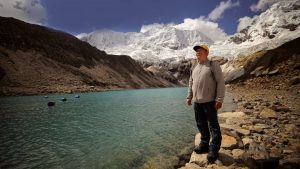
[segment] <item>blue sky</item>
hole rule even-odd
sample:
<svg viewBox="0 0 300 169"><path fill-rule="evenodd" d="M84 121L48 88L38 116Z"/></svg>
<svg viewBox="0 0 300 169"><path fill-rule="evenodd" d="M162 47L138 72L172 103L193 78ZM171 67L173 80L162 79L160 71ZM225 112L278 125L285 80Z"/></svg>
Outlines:
<svg viewBox="0 0 300 169"><path fill-rule="evenodd" d="M76 34L83 32L90 32L99 29L111 29L116 31L127 32L132 31L136 32L140 30L141 26L154 23L181 23L186 18L196 18L202 16L207 16L221 2L217 0L83 0L49 0L47 1L41 1L47 12L47 25L55 27ZM223 17L218 20L217 21L222 29L223 28L226 33L231 34L235 32L236 30L239 18L245 16L253 16L255 13L250 10L250 5L254 4L253 0L240 0L239 3L240 3L239 7L232 8L224 12Z"/></svg>
<svg viewBox="0 0 300 169"><path fill-rule="evenodd" d="M219 28L223 30L227 34L232 34L236 32L239 23L239 19L246 16L251 17L258 14L263 11L268 1L276 1L274 0L226 0L222 1L216 0L2 0L0 3L0 9L3 8L0 13L1 16L11 16L29 22L42 24L49 27L62 30L75 35L81 33L87 33L101 29L107 29L124 32L139 32L142 25L149 25L155 23L159 23L166 24L171 23L178 24L183 23L186 18L196 19L200 17L208 22L217 23ZM24 16L21 15L23 10ZM256 11L254 7L257 7Z"/></svg>

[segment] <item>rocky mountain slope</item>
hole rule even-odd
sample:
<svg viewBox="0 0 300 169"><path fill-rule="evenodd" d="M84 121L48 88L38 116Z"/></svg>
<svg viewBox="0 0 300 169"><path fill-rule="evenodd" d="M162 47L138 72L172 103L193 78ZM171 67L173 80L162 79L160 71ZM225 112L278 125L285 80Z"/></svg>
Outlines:
<svg viewBox="0 0 300 169"><path fill-rule="evenodd" d="M53 92L94 91L114 89L133 88L143 88L172 86L176 85L161 78L157 78L150 73L146 71L134 60L128 56L109 55L85 42L79 40L75 37L66 33L41 26L29 24L12 18L8 18L0 17L0 90L1 95L20 94L32 94Z"/></svg>
<svg viewBox="0 0 300 169"><path fill-rule="evenodd" d="M283 70L291 65L283 65L282 68L276 67L276 65L285 61L292 57L299 58L295 60L295 64L299 62L300 54L299 43L300 45L300 38L297 38L282 45L274 49L268 50L264 50L256 52L247 56L236 58L223 65L223 72L225 75L225 81L228 83L232 83L258 76L262 76L266 75L271 76L283 71Z"/></svg>

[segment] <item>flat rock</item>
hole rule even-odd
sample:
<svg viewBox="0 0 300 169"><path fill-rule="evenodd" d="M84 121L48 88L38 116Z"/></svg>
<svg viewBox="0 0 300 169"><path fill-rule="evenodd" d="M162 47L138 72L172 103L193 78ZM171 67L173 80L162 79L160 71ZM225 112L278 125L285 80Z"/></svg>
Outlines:
<svg viewBox="0 0 300 169"><path fill-rule="evenodd" d="M226 118L226 124L231 125L235 125L239 126L243 124L250 124L250 122L244 117L239 117L235 118Z"/></svg>
<svg viewBox="0 0 300 169"><path fill-rule="evenodd" d="M263 118L272 118L277 119L277 113L273 110L268 108L265 108L261 111L260 116Z"/></svg>
<svg viewBox="0 0 300 169"><path fill-rule="evenodd" d="M236 138L233 137L228 135L223 134L222 136L222 140L221 147L225 149L233 149L237 147L238 146L238 142L237 142Z"/></svg>
<svg viewBox="0 0 300 169"><path fill-rule="evenodd" d="M237 131L236 132L241 135L244 136L249 136L251 134L250 130L239 128L235 130Z"/></svg>
<svg viewBox="0 0 300 169"><path fill-rule="evenodd" d="M234 130L240 128L239 126L235 125L221 124L220 123L220 128L226 130Z"/></svg>
<svg viewBox="0 0 300 169"><path fill-rule="evenodd" d="M245 113L243 112L226 112L218 114L219 117L224 118L232 118L241 117L245 116Z"/></svg>

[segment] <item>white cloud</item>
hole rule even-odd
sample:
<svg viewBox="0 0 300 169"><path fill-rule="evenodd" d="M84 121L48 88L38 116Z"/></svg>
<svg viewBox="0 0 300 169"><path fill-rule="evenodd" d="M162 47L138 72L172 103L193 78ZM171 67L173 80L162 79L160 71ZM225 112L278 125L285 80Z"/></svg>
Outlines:
<svg viewBox="0 0 300 169"><path fill-rule="evenodd" d="M222 16L225 11L225 10L235 7L239 6L239 1L238 1L234 3L230 1L232 0L227 0L229 1L224 2L226 1L221 1L219 5L212 11L210 13L208 16L208 19L214 21L218 20L218 19L222 18Z"/></svg>
<svg viewBox="0 0 300 169"><path fill-rule="evenodd" d="M203 17L198 17L200 18L192 19L190 18L184 19L184 22L176 25L174 25L174 27L179 29L186 30L198 30L205 34L207 36L214 41L222 40L226 39L227 35L224 31L224 30L219 27L218 23L212 22L207 20Z"/></svg>
<svg viewBox="0 0 300 169"><path fill-rule="evenodd" d="M257 16L255 16L251 18L247 16L243 17L239 19L239 23L237 27L237 32L239 32L243 29L250 25L251 25L251 24L253 21Z"/></svg>
<svg viewBox="0 0 300 169"><path fill-rule="evenodd" d="M267 9L272 5L277 2L281 1L283 0L259 0L257 4L254 4L250 6L250 9L255 12L263 11Z"/></svg>
<svg viewBox="0 0 300 169"><path fill-rule="evenodd" d="M14 17L14 18L22 20L29 23L40 24L45 24L46 17L46 13L45 9L40 2L40 0L1 0L0 5L0 16L7 17Z"/></svg>

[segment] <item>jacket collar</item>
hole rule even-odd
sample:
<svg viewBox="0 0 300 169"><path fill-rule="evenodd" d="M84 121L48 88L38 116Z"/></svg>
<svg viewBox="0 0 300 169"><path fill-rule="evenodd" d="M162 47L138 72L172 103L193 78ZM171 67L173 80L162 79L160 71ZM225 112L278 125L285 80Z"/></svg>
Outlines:
<svg viewBox="0 0 300 169"><path fill-rule="evenodd" d="M205 64L209 62L209 60L207 58L206 61L203 63L202 63L197 59L198 64Z"/></svg>

